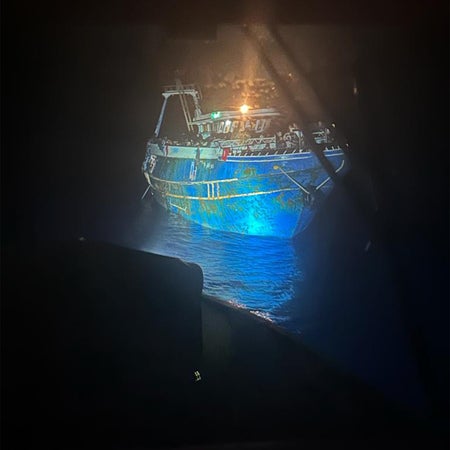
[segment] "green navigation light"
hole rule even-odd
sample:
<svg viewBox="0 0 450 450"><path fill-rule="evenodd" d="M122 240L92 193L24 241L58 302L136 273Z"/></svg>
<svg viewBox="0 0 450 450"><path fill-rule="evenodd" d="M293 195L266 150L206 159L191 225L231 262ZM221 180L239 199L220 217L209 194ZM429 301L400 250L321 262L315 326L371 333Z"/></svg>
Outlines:
<svg viewBox="0 0 450 450"><path fill-rule="evenodd" d="M210 116L212 119L216 119L220 117L221 115L221 113L219 112L212 112L210 115Z"/></svg>

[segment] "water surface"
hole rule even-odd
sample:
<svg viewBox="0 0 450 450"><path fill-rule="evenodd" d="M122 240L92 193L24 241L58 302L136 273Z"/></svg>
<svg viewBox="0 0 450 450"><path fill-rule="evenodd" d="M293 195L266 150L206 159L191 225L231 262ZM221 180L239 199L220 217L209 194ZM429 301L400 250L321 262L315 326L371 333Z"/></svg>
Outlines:
<svg viewBox="0 0 450 450"><path fill-rule="evenodd" d="M120 243L136 249L174 257L199 264L204 272L204 293L215 296L244 308L268 320L297 337L307 346L333 364L363 380L396 401L421 409L424 401L417 377L417 369L406 334L396 286L397 282L389 260L380 247L371 248L368 244L368 234L345 195L338 194L325 203L308 230L295 240L241 235L208 229L167 212L151 201L142 202L127 223Z"/></svg>
<svg viewBox="0 0 450 450"><path fill-rule="evenodd" d="M201 265L204 275L204 293L215 296L250 310L254 313L281 325L289 319L289 313L283 306L296 295L296 287L303 278L301 255L296 251L292 240L267 237L249 236L222 232L206 228L194 223L189 222L176 215L163 212L156 205L143 206L134 223L134 232L139 242L135 242L140 250L176 257ZM296 332L295 327L289 331Z"/></svg>

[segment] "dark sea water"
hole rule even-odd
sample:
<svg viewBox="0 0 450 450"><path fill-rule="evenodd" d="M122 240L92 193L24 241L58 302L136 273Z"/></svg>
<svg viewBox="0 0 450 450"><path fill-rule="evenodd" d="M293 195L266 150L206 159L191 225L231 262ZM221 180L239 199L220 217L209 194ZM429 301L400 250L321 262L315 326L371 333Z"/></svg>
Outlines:
<svg viewBox="0 0 450 450"><path fill-rule="evenodd" d="M250 311L282 326L289 320L289 310L285 308L286 303L296 296L296 288L303 278L301 256L296 250L292 240L242 235L217 231L187 221L177 215L165 213L156 205L145 204L135 218L134 227L135 237L139 236L139 242L135 243L140 250L176 257L199 264L202 268L204 275L204 293L218 297ZM294 326L288 330L295 333L300 331Z"/></svg>
<svg viewBox="0 0 450 450"><path fill-rule="evenodd" d="M294 240L240 235L215 231L187 221L162 209L152 201L146 200L140 203L123 224L119 243L131 248L180 258L200 265L204 274L204 292L246 309L282 328L341 370L364 381L401 405L420 411L427 407L418 378L417 368L407 335L396 289L396 282L389 259L380 248L372 249L367 232L345 196L335 195L326 202L307 232Z"/></svg>

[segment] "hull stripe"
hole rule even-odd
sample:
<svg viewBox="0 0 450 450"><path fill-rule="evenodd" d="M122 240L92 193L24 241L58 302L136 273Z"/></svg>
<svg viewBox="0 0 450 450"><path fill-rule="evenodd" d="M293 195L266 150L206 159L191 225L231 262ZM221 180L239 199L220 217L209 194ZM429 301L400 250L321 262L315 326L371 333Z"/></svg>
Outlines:
<svg viewBox="0 0 450 450"><path fill-rule="evenodd" d="M220 200L232 198L243 197L257 196L262 195L266 195L279 192L290 191L295 191L300 189L298 188L286 188L282 189L279 189L267 191L263 191L248 193L227 195L214 197L207 197L187 196L175 194L165 193L158 191L162 196L174 198L193 200Z"/></svg>
<svg viewBox="0 0 450 450"><path fill-rule="evenodd" d="M190 182L176 181L162 179L151 175L150 178L157 181L170 184L185 185L200 185L216 183L220 183L233 182L238 181L243 179L236 178L228 179L213 180L203 181Z"/></svg>

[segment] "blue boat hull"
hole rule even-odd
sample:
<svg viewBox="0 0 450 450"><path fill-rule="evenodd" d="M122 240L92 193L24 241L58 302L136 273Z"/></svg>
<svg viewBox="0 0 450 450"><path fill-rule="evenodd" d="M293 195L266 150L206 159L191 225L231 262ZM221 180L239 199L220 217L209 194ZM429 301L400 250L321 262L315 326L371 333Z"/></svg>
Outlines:
<svg viewBox="0 0 450 450"><path fill-rule="evenodd" d="M214 229L242 234L290 238L301 232L309 225L320 202L332 189L332 182L315 156L311 152L283 155L243 156L232 156L222 160L220 154L216 154L209 149L202 151L192 148L166 148L163 152L155 146L149 171L151 187L156 201L169 211L179 214L189 220ZM345 159L341 149L324 152L337 172L344 173Z"/></svg>

